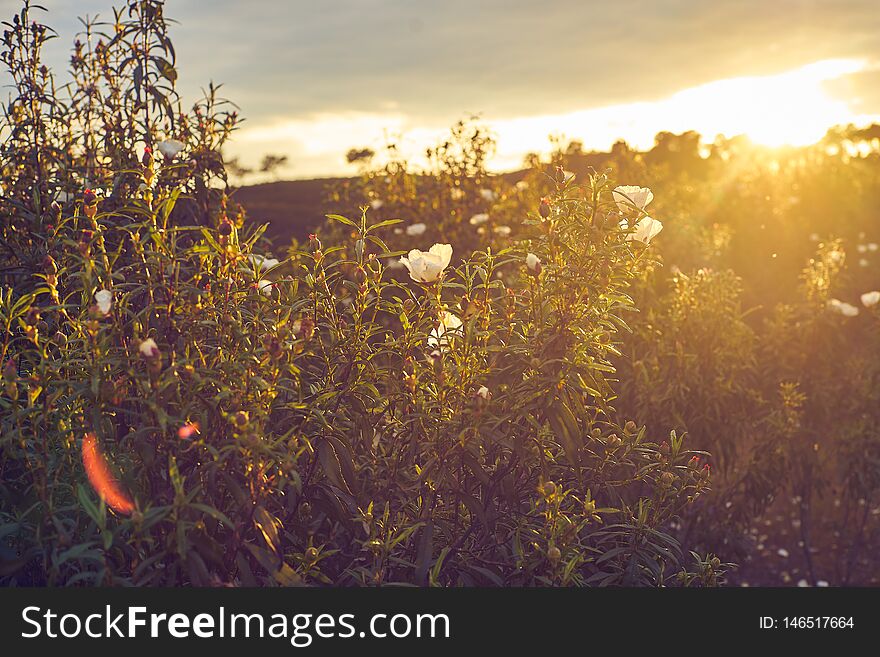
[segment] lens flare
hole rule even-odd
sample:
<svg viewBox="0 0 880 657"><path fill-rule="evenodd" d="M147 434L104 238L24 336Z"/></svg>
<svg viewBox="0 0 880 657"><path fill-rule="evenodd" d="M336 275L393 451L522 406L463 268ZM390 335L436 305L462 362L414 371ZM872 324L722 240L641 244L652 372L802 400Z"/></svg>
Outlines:
<svg viewBox="0 0 880 657"><path fill-rule="evenodd" d="M123 490L111 471L108 464L97 443L97 439L94 433L88 433L83 437L82 448L82 458L88 479L95 490L110 508L119 513L129 515L134 509L134 505L130 498Z"/></svg>

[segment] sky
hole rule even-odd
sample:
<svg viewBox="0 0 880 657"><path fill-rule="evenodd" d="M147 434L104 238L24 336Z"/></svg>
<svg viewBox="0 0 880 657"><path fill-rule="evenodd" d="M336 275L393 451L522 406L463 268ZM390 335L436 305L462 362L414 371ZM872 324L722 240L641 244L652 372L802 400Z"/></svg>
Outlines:
<svg viewBox="0 0 880 657"><path fill-rule="evenodd" d="M478 113L499 140L493 170L517 169L526 153L549 150L549 134L581 140L587 148L605 149L620 138L639 148L649 148L657 131L697 129L710 142L716 134L745 134L768 145L811 143L836 123L866 124L880 117L880 15L876 0L621 0L597 2L590 0L309 0L167 0L165 16L179 21L170 30L178 55L178 91L191 102L208 81L223 82L224 95L237 104L246 120L228 152L255 166L266 152L288 156L290 164L280 177L301 178L353 174L344 154L352 147L379 147L391 138L417 160L424 148L438 141L459 118ZM70 46L79 27L76 15L112 17L113 0L41 0L50 12L42 21L60 32L45 54L49 63L63 79ZM0 0L0 15L10 18L20 5L19 0Z"/></svg>

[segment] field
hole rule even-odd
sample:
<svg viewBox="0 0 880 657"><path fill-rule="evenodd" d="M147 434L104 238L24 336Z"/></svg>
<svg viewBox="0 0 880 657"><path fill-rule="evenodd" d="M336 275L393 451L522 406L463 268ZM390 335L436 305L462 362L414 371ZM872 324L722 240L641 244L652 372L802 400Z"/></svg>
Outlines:
<svg viewBox="0 0 880 657"><path fill-rule="evenodd" d="M658 133L653 148L636 149L621 141L604 153L564 139L509 173L490 169L497 137L481 118L462 119L416 164L394 148L350 154L358 175L241 186L228 174L227 150L241 119L213 84L190 106L177 95L177 61L161 1L133 0L104 35L73 47L68 87L41 63L45 14L28 6L5 26L2 59L15 85L2 120L0 224L0 583L6 586L670 586L875 586L880 578L880 126L836 126L810 145L767 147L738 136L706 142L697 132Z"/></svg>

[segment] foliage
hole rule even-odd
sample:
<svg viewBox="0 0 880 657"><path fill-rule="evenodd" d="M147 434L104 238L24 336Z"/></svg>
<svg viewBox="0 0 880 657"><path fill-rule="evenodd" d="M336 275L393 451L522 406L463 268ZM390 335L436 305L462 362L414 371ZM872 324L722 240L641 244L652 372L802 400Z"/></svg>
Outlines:
<svg viewBox="0 0 880 657"><path fill-rule="evenodd" d="M642 212L621 212L608 176L595 174L580 185L562 171L547 179L547 201L517 206L516 240L489 243L461 230L463 217L495 197L482 173L489 140L464 126L457 128L461 141L433 151L439 173L433 177L388 170L400 207L429 223L418 244L453 241L455 255L419 283L388 272L400 254L385 243L398 223L369 211L330 219L343 230L313 238L281 263L260 252L261 229L248 225L226 194L222 147L238 120L210 86L207 97L183 114L174 90L176 65L161 1L131 0L105 35L86 22L87 40L74 48L72 83L57 90L52 74L40 65L40 48L50 35L26 4L4 35L4 58L18 90L3 123L2 263L0 432L2 579L8 585L286 585L311 584L360 585L714 585L729 566L713 556L688 555L667 527L708 490L709 470L674 431L665 441L614 411L614 376L631 284L651 266L652 249L631 237ZM449 191L463 188L466 196L451 203Z"/></svg>

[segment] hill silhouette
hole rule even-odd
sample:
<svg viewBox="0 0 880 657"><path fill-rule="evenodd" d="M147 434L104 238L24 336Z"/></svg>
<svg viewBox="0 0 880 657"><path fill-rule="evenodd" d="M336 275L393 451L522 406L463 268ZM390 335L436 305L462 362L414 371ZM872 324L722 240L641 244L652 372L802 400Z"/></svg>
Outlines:
<svg viewBox="0 0 880 657"><path fill-rule="evenodd" d="M233 198L246 209L249 222L258 224L269 223L265 235L277 246L286 245L293 238L303 240L323 222L327 213L351 213L356 208L336 207L328 199L328 190L333 186L357 178L353 177L320 178L272 182L243 186L234 191ZM571 154L566 155L566 167L579 176L586 175L591 168L598 170L607 166L614 153L595 152ZM528 169L497 174L511 185L524 178Z"/></svg>

